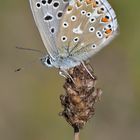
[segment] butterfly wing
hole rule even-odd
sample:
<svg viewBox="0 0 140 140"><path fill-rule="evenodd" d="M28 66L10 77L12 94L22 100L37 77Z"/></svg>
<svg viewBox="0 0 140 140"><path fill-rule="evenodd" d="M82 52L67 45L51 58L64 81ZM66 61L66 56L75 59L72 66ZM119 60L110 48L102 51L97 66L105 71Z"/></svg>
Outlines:
<svg viewBox="0 0 140 140"><path fill-rule="evenodd" d="M80 61L85 60L87 59L107 45L115 36L117 33L118 26L115 13L108 2L105 0L85 0L79 1L77 0L69 5L65 12L65 14L61 22L61 27L60 33L58 39L58 41L60 45L59 47L59 51L62 56L66 54L66 52L76 60Z"/></svg>
<svg viewBox="0 0 140 140"><path fill-rule="evenodd" d="M61 19L64 11L66 7L68 4L68 0L29 0L30 2L31 9L37 26L40 33L45 46L48 52L52 58L54 58L58 55L58 51L56 45L56 35L57 35L60 22Z"/></svg>

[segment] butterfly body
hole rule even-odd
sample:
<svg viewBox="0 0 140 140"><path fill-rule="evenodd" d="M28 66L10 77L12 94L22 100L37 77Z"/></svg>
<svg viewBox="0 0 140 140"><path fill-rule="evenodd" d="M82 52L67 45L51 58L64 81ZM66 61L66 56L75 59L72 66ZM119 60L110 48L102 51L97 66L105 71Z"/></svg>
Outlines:
<svg viewBox="0 0 140 140"><path fill-rule="evenodd" d="M52 66L60 69L63 70L70 69L68 68L74 67L80 64L80 61L75 60L74 58L70 56L66 57L63 57L59 56L55 59L53 59L49 56L47 55L45 56L41 59L42 63L46 65L47 66L52 67Z"/></svg>
<svg viewBox="0 0 140 140"><path fill-rule="evenodd" d="M77 65L86 60L92 56L104 47L116 36L118 27L116 16L114 11L110 5L106 0L58 0L60 1L54 0L30 0L31 7L34 17L35 21L41 35L42 39L49 54L49 57L47 54L41 61L47 66L49 61L52 66L62 69L68 69Z"/></svg>

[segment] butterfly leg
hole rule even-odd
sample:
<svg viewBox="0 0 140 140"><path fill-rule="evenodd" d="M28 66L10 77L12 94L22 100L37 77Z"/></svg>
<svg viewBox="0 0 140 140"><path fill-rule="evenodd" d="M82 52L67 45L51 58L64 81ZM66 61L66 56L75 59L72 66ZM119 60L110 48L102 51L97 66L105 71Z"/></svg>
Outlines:
<svg viewBox="0 0 140 140"><path fill-rule="evenodd" d="M94 81L95 78L88 69L83 61L81 62L84 67L88 73L93 79Z"/></svg>
<svg viewBox="0 0 140 140"><path fill-rule="evenodd" d="M59 75L64 77L65 78L70 78L73 83L75 84L74 80L70 74L65 70L59 69Z"/></svg>

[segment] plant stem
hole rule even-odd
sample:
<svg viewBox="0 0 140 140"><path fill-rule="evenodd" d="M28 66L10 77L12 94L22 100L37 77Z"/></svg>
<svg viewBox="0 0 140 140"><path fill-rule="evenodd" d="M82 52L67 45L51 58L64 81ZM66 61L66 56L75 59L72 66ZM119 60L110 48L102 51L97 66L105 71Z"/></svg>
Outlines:
<svg viewBox="0 0 140 140"><path fill-rule="evenodd" d="M74 135L74 140L79 140L79 132L75 132Z"/></svg>

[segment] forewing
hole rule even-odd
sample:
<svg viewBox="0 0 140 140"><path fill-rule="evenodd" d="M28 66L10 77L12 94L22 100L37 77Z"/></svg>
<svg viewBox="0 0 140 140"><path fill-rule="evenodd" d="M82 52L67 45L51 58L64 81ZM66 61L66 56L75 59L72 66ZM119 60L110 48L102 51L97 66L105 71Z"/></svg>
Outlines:
<svg viewBox="0 0 140 140"><path fill-rule="evenodd" d="M56 45L57 42L56 41L58 30L63 13L65 9L68 4L68 0L29 0L33 15L37 26L40 33L45 46L48 52L53 58L58 55L58 51Z"/></svg>
<svg viewBox="0 0 140 140"><path fill-rule="evenodd" d="M62 20L61 23L61 27L60 33L58 39L59 44L60 44L59 48L60 54L65 55L67 51L70 56L73 56L73 58L79 61L85 60L90 57L104 47L114 38L117 33L118 26L115 13L108 2L105 0L87 0L79 1L77 0L69 5L66 10Z"/></svg>

